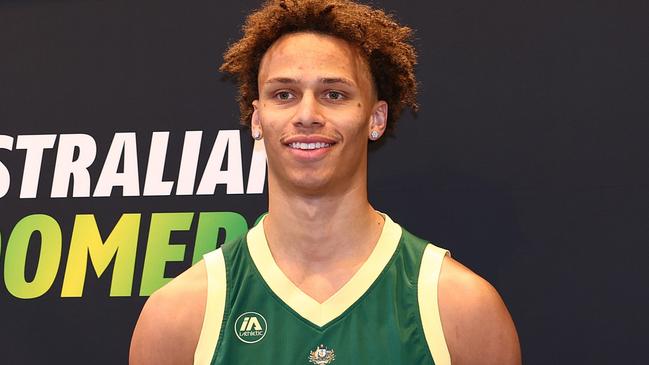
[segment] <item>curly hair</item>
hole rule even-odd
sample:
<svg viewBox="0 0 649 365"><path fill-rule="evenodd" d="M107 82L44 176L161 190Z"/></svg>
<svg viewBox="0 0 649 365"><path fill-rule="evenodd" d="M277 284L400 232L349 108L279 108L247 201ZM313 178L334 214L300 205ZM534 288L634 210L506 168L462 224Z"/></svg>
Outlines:
<svg viewBox="0 0 649 365"><path fill-rule="evenodd" d="M414 113L419 108L416 101L417 85L414 69L416 62L416 51L412 43L412 29L398 24L393 17L381 10L347 0L267 0L262 7L249 15L243 27L243 37L228 48L224 55L224 61L219 70L227 74L238 84L239 92L238 99L241 115L241 124L249 126L253 111L252 102L258 98L258 75L261 59L275 41L285 34L299 32L314 32L334 36L347 41L358 48L369 65L378 98L387 102L389 107L387 126L391 130L405 107L409 107Z"/></svg>

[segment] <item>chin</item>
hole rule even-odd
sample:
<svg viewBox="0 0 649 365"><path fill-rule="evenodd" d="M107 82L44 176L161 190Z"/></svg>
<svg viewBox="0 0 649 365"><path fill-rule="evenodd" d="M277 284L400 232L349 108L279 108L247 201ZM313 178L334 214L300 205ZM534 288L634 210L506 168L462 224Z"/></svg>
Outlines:
<svg viewBox="0 0 649 365"><path fill-rule="evenodd" d="M319 166L319 168L305 168L302 166L289 166L283 165L276 174L273 174L269 171L269 179L274 175L273 178L276 182L289 190L301 195L312 196L319 196L327 194L336 194L336 191L345 189L345 186L354 180L354 176L343 176L341 169L330 166Z"/></svg>
<svg viewBox="0 0 649 365"><path fill-rule="evenodd" d="M304 194L311 195L318 195L328 191L331 185L331 179L327 179L320 176L315 176L308 174L300 174L291 178L291 185L295 187L299 191Z"/></svg>

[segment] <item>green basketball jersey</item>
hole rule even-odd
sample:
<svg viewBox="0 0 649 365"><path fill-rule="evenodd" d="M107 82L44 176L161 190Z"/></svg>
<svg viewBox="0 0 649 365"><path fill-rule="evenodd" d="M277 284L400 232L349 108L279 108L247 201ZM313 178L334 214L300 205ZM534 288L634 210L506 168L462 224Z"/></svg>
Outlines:
<svg viewBox="0 0 649 365"><path fill-rule="evenodd" d="M208 278L207 306L203 326L195 355L195 364L341 364L440 365L451 364L442 330L437 303L437 283L442 260L448 252L411 235L385 215L385 222L380 238L369 258L346 284L325 302L320 303L305 294L288 279L274 262L263 231L263 224L259 223L244 236L204 256Z"/></svg>

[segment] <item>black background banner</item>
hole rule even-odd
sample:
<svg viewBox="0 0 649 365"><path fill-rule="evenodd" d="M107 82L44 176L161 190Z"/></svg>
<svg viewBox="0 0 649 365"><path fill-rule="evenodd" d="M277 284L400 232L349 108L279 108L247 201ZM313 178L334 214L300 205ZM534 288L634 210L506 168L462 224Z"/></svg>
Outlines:
<svg viewBox="0 0 649 365"><path fill-rule="evenodd" d="M385 0L372 3L395 13L398 19L416 30L421 111L416 118L406 113L387 142L370 153L369 191L372 204L412 232L451 250L455 257L491 282L501 293L518 328L525 364L644 364L649 300L647 259L649 255L649 147L647 143L649 112L649 7L646 2L479 1L419 3ZM10 179L0 176L8 190L0 199L0 303L2 363L126 363L131 333L147 295L140 296L151 223L159 213L194 213L188 227L171 232L169 241L184 246L183 258L166 261L164 277L174 277L191 265L201 212L235 212L250 226L266 208L266 193L248 192L253 146L248 129L239 127L234 85L222 81L217 69L226 46L238 38L245 14L260 4L256 1L227 2L207 1L0 1L0 160ZM147 196L143 194L152 136L159 131L169 131L163 179L177 183L186 131L202 131L195 183L197 187L220 131L240 132L242 192L228 191L226 184L216 184L213 194L175 194ZM116 257L99 277L88 261L82 295L61 297L75 221L79 215L93 215L104 241L124 214L140 214L130 295L110 295ZM20 219L37 214L50 216L61 230L60 259L49 272L54 281L42 294L30 299L19 298L8 289L7 278L22 275L27 282L37 276L43 253L56 246L36 233L30 238L22 269L7 253L9 239ZM73 196L74 179L65 198L50 197L61 135L86 134L96 143L96 156L88 168L90 196ZM135 133L138 195L116 186L108 197L93 196L116 133ZM27 151L16 147L19 136L56 135L54 146L43 150L36 198L20 198ZM225 240L229 230L220 228L212 237L219 242ZM126 157L116 173L127 171ZM232 144L222 159L234 153Z"/></svg>

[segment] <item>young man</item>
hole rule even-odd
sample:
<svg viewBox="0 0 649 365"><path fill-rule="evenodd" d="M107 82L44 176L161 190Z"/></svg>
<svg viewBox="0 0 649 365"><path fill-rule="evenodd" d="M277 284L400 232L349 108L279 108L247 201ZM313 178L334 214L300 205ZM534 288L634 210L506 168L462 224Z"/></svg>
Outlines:
<svg viewBox="0 0 649 365"><path fill-rule="evenodd" d="M268 159L269 213L247 235L220 248L151 296L142 312L132 339L130 358L132 364L332 364L520 364L520 351L516 331L506 307L493 287L453 259L444 250L412 236L384 214L375 210L367 200L367 149L369 141L380 139L405 107L415 108L414 48L409 44L410 29L400 26L381 11L344 0L305 0L301 1L270 1L247 19L243 38L228 50L222 70L238 77L243 122L250 125L253 138L264 141Z"/></svg>

